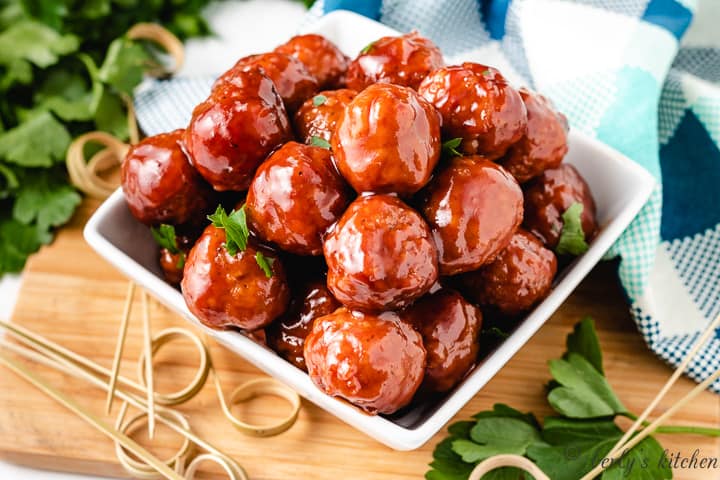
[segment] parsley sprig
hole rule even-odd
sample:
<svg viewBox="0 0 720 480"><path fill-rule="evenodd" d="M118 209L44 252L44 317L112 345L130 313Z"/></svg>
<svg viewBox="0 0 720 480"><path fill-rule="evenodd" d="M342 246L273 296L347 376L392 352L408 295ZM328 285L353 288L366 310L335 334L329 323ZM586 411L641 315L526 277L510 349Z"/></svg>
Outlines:
<svg viewBox="0 0 720 480"><path fill-rule="evenodd" d="M244 251L247 247L249 233L244 204L240 209L234 210L228 215L222 205L218 205L215 213L206 217L211 221L213 226L224 229L226 236L225 247L229 254L234 256L239 251Z"/></svg>
<svg viewBox="0 0 720 480"><path fill-rule="evenodd" d="M21 271L29 255L52 240L55 228L69 221L82 198L70 184L64 164L65 155L72 138L92 130L103 130L123 140L128 137L127 114L122 97L131 94L147 71L157 66L158 55L143 42L131 40L124 33L137 22L159 22L182 39L208 33L208 27L199 12L209 0L186 1L160 0L151 2L99 0L78 2L56 0L52 1L0 1L0 273Z"/></svg>
<svg viewBox="0 0 720 480"><path fill-rule="evenodd" d="M582 223L581 218L584 208L583 204L579 202L574 202L562 215L563 225L559 240L556 249L556 253L577 256L584 253L588 250L589 246L585 238L585 234L582 228Z"/></svg>
<svg viewBox="0 0 720 480"><path fill-rule="evenodd" d="M312 136L311 138L310 145L313 146L320 147L326 149L330 149L331 147L330 143L326 140L321 137L317 136Z"/></svg>
<svg viewBox="0 0 720 480"><path fill-rule="evenodd" d="M214 227L225 229L226 239L224 246L229 254L233 256L240 251L245 251L247 247L250 234L245 210L245 205L238 209L233 211L228 215L222 205L218 205L215 212L207 217L211 222ZM261 251L257 251L255 255L255 260L257 264L263 271L268 279L273 276L272 268L275 258L266 257Z"/></svg>
<svg viewBox="0 0 720 480"><path fill-rule="evenodd" d="M316 106L320 106L324 104L327 100L327 97L323 95L319 94L313 97L313 105Z"/></svg>
<svg viewBox="0 0 720 480"><path fill-rule="evenodd" d="M445 141L442 145L442 151L443 157L448 158L459 156L462 156L462 153L456 149L462 144L462 138L455 138Z"/></svg>
<svg viewBox="0 0 720 480"><path fill-rule="evenodd" d="M162 224L157 227L151 227L151 233L157 244L162 248L167 250L174 255L179 255L177 266L180 269L184 267L186 256L185 252L181 251L178 245L175 227L172 225Z"/></svg>
<svg viewBox="0 0 720 480"><path fill-rule="evenodd" d="M428 480L466 480L477 463L497 454L513 454L525 456L533 461L553 480L577 480L588 472L605 457L624 433L613 420L619 416L635 419L635 415L628 411L612 389L604 375L601 350L592 319L586 318L577 324L566 340L567 349L562 357L549 362L552 379L549 385L548 402L557 415L545 418L541 425L532 413L523 413L504 404L495 404L492 410L479 412L473 416L473 420L456 422L448 427L449 435L435 447L430 471L424 476ZM672 470L663 448L654 437L648 437L604 471L600 478L607 480L619 478L632 480L655 479L672 479ZM658 428L657 433L693 433L720 437L720 429L672 426ZM522 471L511 467L505 467L486 474L482 480L529 479Z"/></svg>

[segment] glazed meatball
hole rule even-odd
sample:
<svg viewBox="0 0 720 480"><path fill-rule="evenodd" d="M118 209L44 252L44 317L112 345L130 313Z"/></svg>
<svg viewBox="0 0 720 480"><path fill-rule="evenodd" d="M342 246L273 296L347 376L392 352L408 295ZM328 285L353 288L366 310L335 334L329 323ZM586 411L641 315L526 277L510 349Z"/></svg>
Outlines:
<svg viewBox="0 0 720 480"><path fill-rule="evenodd" d="M292 56L304 64L309 72L317 79L320 88L334 89L339 87L343 84L345 75L350 60L331 42L321 35L313 34L306 34L293 37L284 44L276 48L275 52Z"/></svg>
<svg viewBox="0 0 720 480"><path fill-rule="evenodd" d="M597 230L596 209L594 200L588 185L580 174L571 164L561 164L558 168L546 170L543 174L528 183L525 190L525 215L524 224L525 228L538 237L546 247L554 250L557 245L564 225L562 215L571 205L577 202L581 203L583 207L581 218L582 229L588 242L593 238Z"/></svg>
<svg viewBox="0 0 720 480"><path fill-rule="evenodd" d="M347 87L360 91L372 84L379 83L389 83L406 86L416 90L424 78L434 70L444 66L443 57L438 47L430 40L421 36L418 32L413 32L400 36L392 36L380 38L366 47L350 65L348 69L346 83Z"/></svg>
<svg viewBox="0 0 720 480"><path fill-rule="evenodd" d="M306 143L310 143L313 137L319 137L329 142L340 118L343 114L345 108L357 95L357 91L346 89L323 91L305 101L294 116L294 128L298 139Z"/></svg>
<svg viewBox="0 0 720 480"><path fill-rule="evenodd" d="M193 167L183 150L182 145L184 130L180 129L172 132L148 137L130 148L121 168L121 182L125 198L131 214L142 223L153 225L164 223L171 224L196 224L204 221L205 216L217 203L214 192Z"/></svg>
<svg viewBox="0 0 720 480"><path fill-rule="evenodd" d="M527 128L527 115L525 106L519 93L507 83L506 79L494 68L474 63L463 63L462 65L442 68L429 75L418 88L418 93L435 106L442 116L444 138L462 138L460 149L466 154L479 154L493 160L503 156L510 146L522 138Z"/></svg>
<svg viewBox="0 0 720 480"><path fill-rule="evenodd" d="M370 413L393 413L409 403L422 382L426 355L420 334L396 313L387 312L376 315L349 311L343 308L331 314L317 319L311 332L305 340L304 354L310 378L321 390L330 395L344 398Z"/></svg>
<svg viewBox="0 0 720 480"><path fill-rule="evenodd" d="M523 183L539 175L547 169L558 167L568 150L567 143L568 122L565 116L555 110L551 102L543 96L522 88L519 91L527 110L527 133L517 142L511 146L501 163L519 182Z"/></svg>
<svg viewBox="0 0 720 480"><path fill-rule="evenodd" d="M181 284L183 296L190 311L205 325L217 329L236 327L244 330L251 331L263 328L284 312L289 301L290 295L282 262L274 253L266 249L249 243L245 250L239 250L232 256L225 247L226 237L224 229L210 225L205 230L188 255ZM256 258L257 253L262 253L270 265L272 275L268 277L258 264Z"/></svg>
<svg viewBox="0 0 720 480"><path fill-rule="evenodd" d="M229 70L219 77L213 87L214 89L228 83L235 83L238 75L243 76L243 72L249 68L260 67L263 73L271 79L284 103L288 112L293 112L308 98L318 90L318 84L316 79L307 69L304 64L294 57L284 54L271 52L257 55L252 55L242 58ZM242 78L239 83L243 83Z"/></svg>
<svg viewBox="0 0 720 480"><path fill-rule="evenodd" d="M405 307L424 294L432 287L438 277L437 250L433 242L429 228L420 215L394 196L386 195L361 196L351 204L335 226L329 232L324 243L324 253L328 268L328 288L339 301L349 308L370 311L392 310Z"/></svg>
<svg viewBox="0 0 720 480"><path fill-rule="evenodd" d="M420 200L421 210L430 225L439 251L440 273L444 275L452 275L473 270L491 261L497 253L507 245L523 218L523 194L516 180L500 166L480 156L454 157L433 180L423 192Z"/></svg>
<svg viewBox="0 0 720 480"><path fill-rule="evenodd" d="M183 271L187 256L193 245L193 241L188 235L176 235L176 240L177 248L172 251L164 247L159 250L159 263L165 279L168 283L174 286L179 286L183 276Z"/></svg>
<svg viewBox="0 0 720 480"><path fill-rule="evenodd" d="M261 238L276 245L286 251L301 255L322 255L322 235L342 214L350 201L349 190L334 168L329 150L324 148L289 142L275 152L259 167L248 192L246 203L248 219L253 231Z"/></svg>
<svg viewBox="0 0 720 480"><path fill-rule="evenodd" d="M548 295L557 269L557 261L554 253L543 246L541 242L532 234L520 228L515 234L506 248L502 250L492 262L476 271L464 274L460 280L469 296L480 304L494 306L504 315L515 315L528 310Z"/></svg>
<svg viewBox="0 0 720 480"><path fill-rule="evenodd" d="M468 302L455 290L443 289L421 299L412 306L408 312L410 320L423 337L424 346L427 352L427 364L423 384L423 389L436 392L446 392L459 383L474 364L477 358L479 349L479 338L482 322L482 313L478 308Z"/></svg>
<svg viewBox="0 0 720 480"><path fill-rule="evenodd" d="M401 195L408 195L417 191L428 182L440 155L440 119L434 108L409 88L387 84L374 84L358 94L346 108L338 123L332 139L332 148L339 171L357 192L397 193Z"/></svg>
<svg viewBox="0 0 720 480"><path fill-rule="evenodd" d="M218 191L247 189L256 169L272 150L292 139L289 121L281 99L271 80L257 69L248 69L243 71L237 71L232 82L215 89L209 98L194 109L186 135L186 146L193 163L203 177Z"/></svg>
<svg viewBox="0 0 720 480"><path fill-rule="evenodd" d="M304 357L303 350L305 339L312 329L314 320L318 318L332 313L341 306L328 290L324 278L304 284L294 295L287 312L266 328L268 346L282 357L300 369L307 370Z"/></svg>

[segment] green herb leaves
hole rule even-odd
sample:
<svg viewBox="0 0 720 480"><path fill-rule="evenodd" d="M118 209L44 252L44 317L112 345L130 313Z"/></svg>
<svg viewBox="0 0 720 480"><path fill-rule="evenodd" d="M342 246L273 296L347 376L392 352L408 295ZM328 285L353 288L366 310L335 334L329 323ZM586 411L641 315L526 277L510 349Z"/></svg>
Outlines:
<svg viewBox="0 0 720 480"><path fill-rule="evenodd" d="M174 225L162 224L158 227L151 227L151 232L156 242L160 247L165 249L172 254L179 256L176 266L179 270L184 267L186 259L186 254L179 249Z"/></svg>
<svg viewBox="0 0 720 480"><path fill-rule="evenodd" d="M267 278L271 278L273 274L272 270L272 266L276 259L270 258L264 256L262 252L258 251L255 256L255 260L258 265L264 272Z"/></svg>
<svg viewBox="0 0 720 480"><path fill-rule="evenodd" d="M498 454L509 454L524 455L531 444L540 440L539 434L534 426L523 420L515 418L491 417L478 419L475 425L470 430L470 440L459 439L453 442L453 450L460 455L464 462L475 463Z"/></svg>
<svg viewBox="0 0 720 480"><path fill-rule="evenodd" d="M375 43L375 41L373 41L365 46L360 52L360 55L368 54L372 49Z"/></svg>
<svg viewBox="0 0 720 480"><path fill-rule="evenodd" d="M215 227L224 229L226 236L225 248L230 255L235 256L239 251L243 251L247 248L250 233L248 228L244 204L240 209L232 211L229 216L219 204L214 214L207 216ZM256 251L255 258L257 264L263 271L268 279L273 276L272 267L275 259L267 257L260 251Z"/></svg>
<svg viewBox="0 0 720 480"><path fill-rule="evenodd" d="M320 106L324 104L327 100L327 97L319 94L313 97L313 105L316 106Z"/></svg>
<svg viewBox="0 0 720 480"><path fill-rule="evenodd" d="M134 89L142 80L144 72L149 68L158 64L142 44L132 41L124 36L113 41L109 47L104 61L98 73L100 80L114 88L118 92L131 95Z"/></svg>
<svg viewBox="0 0 720 480"><path fill-rule="evenodd" d="M237 210L232 211L229 216L219 204L214 214L207 216L214 226L225 230L226 238L225 246L229 254L234 256L239 250L244 251L247 247L249 233L244 206Z"/></svg>
<svg viewBox="0 0 720 480"><path fill-rule="evenodd" d="M448 426L449 437L438 444L433 454L432 469L424 475L427 480L466 480L476 463L496 454L509 453L524 455L529 446L540 440L538 424L533 415L524 413L502 404L495 404L492 410L478 413L474 417L476 421L461 421ZM520 470L513 468L501 468L485 476L483 480L518 479L522 474Z"/></svg>
<svg viewBox="0 0 720 480"><path fill-rule="evenodd" d="M448 158L458 156L462 156L462 153L457 150L462 142L462 138L459 137L448 140L442 144L442 153L443 157Z"/></svg>
<svg viewBox="0 0 720 480"><path fill-rule="evenodd" d="M549 368L554 380L560 384L551 390L548 396L548 403L559 413L571 418L590 418L605 417L623 413L627 411L612 390L605 377L601 374L582 356L576 353L569 353L566 359L558 359L549 361Z"/></svg>
<svg viewBox="0 0 720 480"><path fill-rule="evenodd" d="M50 112L40 112L14 128L0 135L0 159L24 167L50 167L54 164L62 161L66 150L70 143L71 139L67 130Z"/></svg>
<svg viewBox="0 0 720 480"><path fill-rule="evenodd" d="M31 20L23 20L12 25L0 34L0 64L6 65L18 62L29 62L40 68L48 67L58 62L60 56L75 52L80 44L80 39L72 34L61 35L55 30L39 22Z"/></svg>
<svg viewBox="0 0 720 480"><path fill-rule="evenodd" d="M151 232L154 239L159 246L169 251L170 253L175 254L180 253L177 241L175 227L172 225L162 224L158 227L151 227Z"/></svg>
<svg viewBox="0 0 720 480"><path fill-rule="evenodd" d="M577 324L567 339L567 350L561 359L550 360L549 365L553 379L547 401L560 416L545 418L542 428L532 414L524 414L505 405L497 404L489 411L478 412L473 420L454 423L448 429L449 436L435 447L430 471L424 476L428 480L466 480L477 463L497 454L513 454L525 456L533 461L553 480L577 480L591 470L605 458L624 433L614 422L615 415L631 416L614 393L603 374L602 355L592 319L586 318ZM672 478L672 472L662 447L654 438L648 437L613 463L608 463L600 478L607 480L631 479L638 480ZM483 480L512 480L532 478L517 469L502 467L483 476Z"/></svg>
<svg viewBox="0 0 720 480"><path fill-rule="evenodd" d="M157 65L157 54L144 43L128 39L124 33L133 25L140 22L160 22L181 38L207 33L207 26L199 13L208 0L181 2L174 0L159 0L151 2L95 0L87 2L41 1L4 2L0 8L0 203L0 274L21 270L28 255L52 239L52 229L65 223L80 202L80 197L70 185L63 163L71 138L92 130L105 130L123 140L128 136L127 117L122 95L130 95L143 78L143 74Z"/></svg>
<svg viewBox="0 0 720 480"><path fill-rule="evenodd" d="M324 139L320 137L316 136L312 136L311 139L310 145L313 146L320 147L326 149L330 149L331 147L330 143Z"/></svg>
<svg viewBox="0 0 720 480"><path fill-rule="evenodd" d="M580 255L586 252L589 247L585 239L585 235L582 227L581 216L584 208L582 203L574 202L562 215L563 225L558 244L556 248L556 253L561 254Z"/></svg>

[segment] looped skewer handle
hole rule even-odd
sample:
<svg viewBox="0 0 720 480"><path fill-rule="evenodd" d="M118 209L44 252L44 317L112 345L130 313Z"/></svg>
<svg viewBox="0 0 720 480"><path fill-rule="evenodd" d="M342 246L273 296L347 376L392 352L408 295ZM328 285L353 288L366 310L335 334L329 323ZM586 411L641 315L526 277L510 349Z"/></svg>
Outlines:
<svg viewBox="0 0 720 480"><path fill-rule="evenodd" d="M489 458L483 461L476 466L471 473L468 480L479 480L487 473L496 469L504 467L514 467L522 470L532 475L535 480L550 480L550 478L535 464L530 460L524 457L518 455L504 454L500 454Z"/></svg>

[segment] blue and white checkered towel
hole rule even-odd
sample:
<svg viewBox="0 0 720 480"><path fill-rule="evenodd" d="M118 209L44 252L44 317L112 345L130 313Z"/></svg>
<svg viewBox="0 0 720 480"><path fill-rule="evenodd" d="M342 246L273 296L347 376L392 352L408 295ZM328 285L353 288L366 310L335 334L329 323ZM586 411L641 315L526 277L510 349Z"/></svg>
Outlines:
<svg viewBox="0 0 720 480"><path fill-rule="evenodd" d="M622 258L618 272L639 328L651 349L671 364L677 364L711 320L720 314L720 27L720 0L318 0L310 11L309 21L335 9L346 9L374 18L402 32L417 29L435 41L448 57L461 57L495 65L517 84L528 84L552 99L574 127L609 144L649 170L660 182L649 202L609 253ZM175 128L164 119L186 117L194 104L207 93L212 78L192 79L185 78L157 84L138 95L137 110L141 124L148 133ZM699 381L720 367L720 331L690 366L687 375ZM172 95L168 87L185 93ZM720 393L720 380L712 386Z"/></svg>

